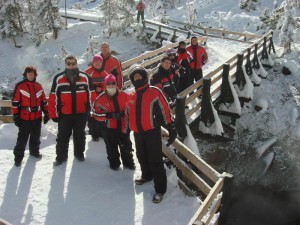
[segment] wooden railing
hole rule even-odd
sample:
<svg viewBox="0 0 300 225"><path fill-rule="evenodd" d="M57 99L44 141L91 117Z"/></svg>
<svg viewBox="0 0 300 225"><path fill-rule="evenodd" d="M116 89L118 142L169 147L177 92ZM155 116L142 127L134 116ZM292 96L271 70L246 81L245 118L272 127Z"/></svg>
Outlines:
<svg viewBox="0 0 300 225"><path fill-rule="evenodd" d="M196 213L190 221L188 225L197 224L209 224L213 216L216 212L221 210L220 218L218 220L220 225L222 224L222 211L225 207L226 203L222 202L230 184L232 176L226 173L219 173L211 167L177 139L176 139L172 146L176 149L176 153L168 147L163 144L163 152L176 166L182 173L185 179L189 180L203 195L202 203ZM146 67L148 67L158 63L161 58L161 54L168 48L177 47L179 43L175 43L145 54L122 63L124 69L123 74L128 80L125 84L125 88L130 86L130 82L127 77L129 67L134 64L140 64ZM201 101L198 97L202 95L203 91L203 78L189 87L185 90L178 94L178 98L183 98L184 102L183 104L187 105L197 99L197 103L190 109L185 111L185 117L188 118L195 114L199 114L201 107ZM244 59L249 58L253 59L255 54L259 55L263 54L263 49L265 50L266 46L272 44L272 33L270 32L260 39L254 44L250 46L242 52L242 54L249 53L243 56ZM207 79L211 79L212 88L209 90L213 99L217 99L220 94L222 79L223 65L221 65L213 71L203 76ZM229 65L230 77L235 78L236 74L236 69L238 56L234 56L225 63ZM0 107L11 107L11 100L0 100ZM11 122L11 116L1 115L0 119L6 122ZM203 44L207 42L207 37L200 37L199 41ZM162 133L167 134L166 130L162 127ZM154 69L148 69L151 75ZM193 90L194 92L192 95L188 96ZM187 44L190 40L186 40ZM175 112L176 108L172 110Z"/></svg>
<svg viewBox="0 0 300 225"><path fill-rule="evenodd" d="M249 41L255 39L260 38L263 36L254 34L244 33L240 32L230 31L223 29L209 28L205 27L182 22L169 19L166 21L170 24L176 24L182 26L179 28L186 30L191 30L192 28L192 32L204 35L205 36L217 37L231 40L235 41L253 43L253 41Z"/></svg>

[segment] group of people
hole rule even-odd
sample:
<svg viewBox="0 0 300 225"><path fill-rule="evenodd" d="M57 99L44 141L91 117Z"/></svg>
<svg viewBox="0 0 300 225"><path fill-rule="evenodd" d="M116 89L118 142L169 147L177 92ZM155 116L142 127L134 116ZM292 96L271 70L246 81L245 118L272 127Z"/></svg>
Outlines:
<svg viewBox="0 0 300 225"><path fill-rule="evenodd" d="M136 168L133 158L133 150L129 132L133 130L137 158L141 168L141 177L135 180L135 185L141 185L154 179L155 194L152 202L157 203L162 201L167 188L167 179L163 161L162 140L160 126L164 126L169 131L168 144L172 144L176 140L177 134L170 110L180 87L184 82L184 77L188 77L185 85L189 84L190 75L197 80L203 76L201 67L207 60L207 54L204 48L200 47L193 36L191 44L191 51L185 48L185 43L180 44L176 54L169 49L162 59L157 72L151 77L149 85L149 76L145 68L134 64L129 73L129 77L136 91L129 94L122 90L123 82L122 67L120 61L115 57L111 55L109 43L103 43L99 46L101 54L94 55L90 66L83 72L78 69L76 57L70 55L65 58L65 70L54 77L48 101L42 87L36 80L38 74L36 68L32 66L26 67L23 74L24 79L15 86L12 102L12 111L15 125L19 127L19 131L16 145L14 149L14 160L16 168L21 166L27 142L29 138L29 151L31 156L39 159L43 157L39 152L42 120L42 115L44 125L51 119L58 124L58 128L56 148L56 158L53 165L58 166L67 161L70 137L73 133L74 157L81 162L85 160L85 149L86 139L85 128L87 124L93 141L98 141L100 137L104 138L109 165L112 170L118 170L122 161L123 167L133 170Z"/></svg>

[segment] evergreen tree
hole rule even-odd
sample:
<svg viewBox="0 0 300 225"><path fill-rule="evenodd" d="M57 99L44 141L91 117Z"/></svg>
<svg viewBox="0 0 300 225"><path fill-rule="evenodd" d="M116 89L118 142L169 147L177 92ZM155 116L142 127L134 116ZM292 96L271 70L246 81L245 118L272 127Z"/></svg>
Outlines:
<svg viewBox="0 0 300 225"><path fill-rule="evenodd" d="M280 29L282 23L280 23L280 19L283 17L284 13L284 9L282 8L275 8L270 14L270 9L266 8L263 11L261 16L259 17L262 23L262 27L260 27L265 29L268 28L272 30Z"/></svg>
<svg viewBox="0 0 300 225"><path fill-rule="evenodd" d="M46 37L46 36L50 31L55 40L58 36L58 31L62 28L63 24L62 20L59 13L58 0L28 0L28 11L27 13L30 23L28 27L28 32L31 36L32 39L38 47Z"/></svg>
<svg viewBox="0 0 300 225"><path fill-rule="evenodd" d="M260 4L259 0L240 0L239 3L240 8L243 9L248 12L255 10L256 10L256 7Z"/></svg>
<svg viewBox="0 0 300 225"><path fill-rule="evenodd" d="M0 30L2 38L10 38L14 41L15 47L22 47L17 45L15 38L24 34L24 24L22 14L22 9L19 3L17 3L17 0L4 0L4 4L0 5Z"/></svg>
<svg viewBox="0 0 300 225"><path fill-rule="evenodd" d="M295 2L292 0L285 0L285 18L283 24L283 25L281 28L281 32L279 36L280 40L280 45L284 48L283 53L284 55L290 53L291 51L291 45L294 41L294 31L298 26L297 22L294 20L293 15L292 7L293 7Z"/></svg>
<svg viewBox="0 0 300 225"><path fill-rule="evenodd" d="M104 19L103 23L108 26L108 31L111 35L112 32L120 33L120 32L126 35L126 29L134 22L133 18L134 14L132 14L130 9L130 5L132 5L132 0L123 1L115 0L104 0L102 3L97 5L98 6L96 7L102 11L104 16Z"/></svg>

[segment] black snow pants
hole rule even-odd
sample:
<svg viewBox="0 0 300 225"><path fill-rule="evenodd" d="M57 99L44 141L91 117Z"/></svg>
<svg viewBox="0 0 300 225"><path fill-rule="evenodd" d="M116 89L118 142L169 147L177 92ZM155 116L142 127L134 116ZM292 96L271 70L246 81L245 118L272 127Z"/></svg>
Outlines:
<svg viewBox="0 0 300 225"><path fill-rule="evenodd" d="M41 129L41 118L38 119L34 120L22 120L22 122L19 128L18 136L16 145L14 149L15 162L21 162L24 156L26 145L29 137L29 151L31 155L35 155L39 154L40 141Z"/></svg>
<svg viewBox="0 0 300 225"><path fill-rule="evenodd" d="M154 186L156 193L165 194L167 187L167 179L163 161L162 145L161 132L159 127L158 129L154 129L146 132L140 133L134 133L135 142L136 146L136 152L138 160L139 161L142 173L142 178L149 179L154 178Z"/></svg>
<svg viewBox="0 0 300 225"><path fill-rule="evenodd" d="M105 126L101 126L103 138L106 145L107 157L111 167L116 167L120 166L121 162L120 161L120 155L122 160L123 165L127 167L131 167L133 164L134 166L132 143L130 139L130 133L124 134L118 129L108 128ZM119 151L120 148L120 153Z"/></svg>
<svg viewBox="0 0 300 225"><path fill-rule="evenodd" d="M65 161L68 157L69 140L73 132L74 153L74 156L78 157L82 157L84 155L86 139L85 134L85 129L87 121L87 115L85 114L76 114L74 115L62 115L59 117L58 128L58 132L56 142L57 140L56 149L56 160L61 161Z"/></svg>

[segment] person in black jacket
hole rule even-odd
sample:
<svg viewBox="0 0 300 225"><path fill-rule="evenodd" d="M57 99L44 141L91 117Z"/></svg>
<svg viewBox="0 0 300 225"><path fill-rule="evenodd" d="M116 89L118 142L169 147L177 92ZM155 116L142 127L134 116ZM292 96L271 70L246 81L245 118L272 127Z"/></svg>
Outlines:
<svg viewBox="0 0 300 225"><path fill-rule="evenodd" d="M171 108L173 106L176 99L176 94L177 96L175 84L173 79L174 75L172 74L171 65L171 60L167 54L164 54L163 58L162 58L157 72L154 73L150 80L150 84L159 88L164 94Z"/></svg>

